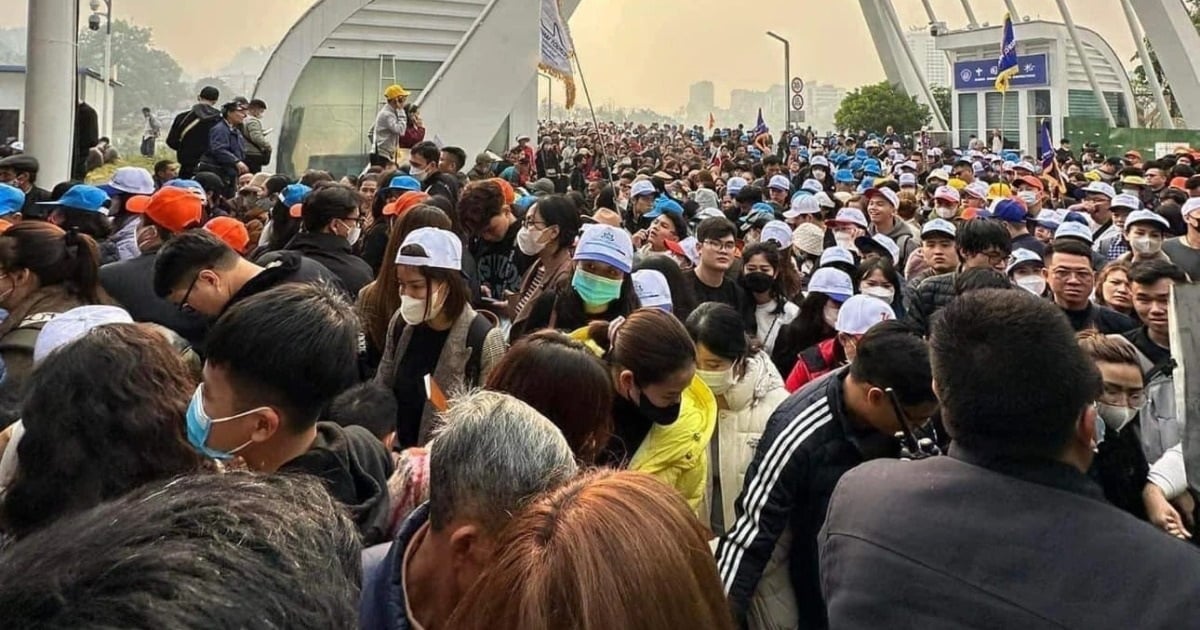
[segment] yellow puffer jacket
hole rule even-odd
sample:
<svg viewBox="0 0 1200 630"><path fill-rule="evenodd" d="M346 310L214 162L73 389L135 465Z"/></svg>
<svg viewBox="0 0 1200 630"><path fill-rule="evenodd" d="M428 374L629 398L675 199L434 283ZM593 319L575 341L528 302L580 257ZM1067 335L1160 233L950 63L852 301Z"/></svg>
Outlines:
<svg viewBox="0 0 1200 630"><path fill-rule="evenodd" d="M677 421L669 425L654 425L630 461L629 469L653 475L678 490L698 515L703 502L708 478L708 447L716 426L718 409L715 397L706 385L695 376L682 394L680 414ZM586 329L580 329L569 334L573 339L582 342L599 355L603 354L599 347L588 339Z"/></svg>

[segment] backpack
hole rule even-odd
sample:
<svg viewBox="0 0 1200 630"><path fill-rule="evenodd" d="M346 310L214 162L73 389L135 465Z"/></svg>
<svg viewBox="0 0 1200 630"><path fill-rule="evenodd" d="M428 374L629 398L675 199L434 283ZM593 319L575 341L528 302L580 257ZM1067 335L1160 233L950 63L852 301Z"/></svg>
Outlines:
<svg viewBox="0 0 1200 630"><path fill-rule="evenodd" d="M30 314L8 333L0 343L0 351L14 350L33 354L35 345L38 337L44 325L56 317L61 313L47 312Z"/></svg>
<svg viewBox="0 0 1200 630"><path fill-rule="evenodd" d="M177 115L173 121L166 140L166 144L177 152L177 159L182 164L195 165L209 148L209 132L220 117L201 118L195 114L194 110L188 110Z"/></svg>
<svg viewBox="0 0 1200 630"><path fill-rule="evenodd" d="M466 343L471 350L464 376L464 385L471 387L477 387L482 385L480 381L482 356L486 338L490 331L498 325L498 320L493 319L495 315L486 311L478 311L469 328Z"/></svg>

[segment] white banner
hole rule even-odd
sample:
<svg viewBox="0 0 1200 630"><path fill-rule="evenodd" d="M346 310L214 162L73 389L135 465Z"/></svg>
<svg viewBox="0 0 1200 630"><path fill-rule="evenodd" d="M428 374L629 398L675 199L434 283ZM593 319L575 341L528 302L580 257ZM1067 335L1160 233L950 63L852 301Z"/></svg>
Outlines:
<svg viewBox="0 0 1200 630"><path fill-rule="evenodd" d="M540 28L541 34L541 59L539 63L540 70L564 82L566 89L566 108L574 107L575 89L572 66L570 58L574 54L572 42L567 25L563 19L559 10L558 0L542 0Z"/></svg>

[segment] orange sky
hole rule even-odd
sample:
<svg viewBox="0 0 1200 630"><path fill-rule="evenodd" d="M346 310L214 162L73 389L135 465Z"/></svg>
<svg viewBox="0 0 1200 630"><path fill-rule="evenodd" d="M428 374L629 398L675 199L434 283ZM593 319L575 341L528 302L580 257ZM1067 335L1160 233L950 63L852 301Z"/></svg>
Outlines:
<svg viewBox="0 0 1200 630"><path fill-rule="evenodd" d="M771 29L792 40L792 74L849 88L885 78L856 0L584 0L571 23L578 55L595 102L671 111L686 103L689 84L706 78L715 82L718 106L726 104L731 88L764 89L781 75L781 45L762 34ZM198 77L224 65L241 46L274 46L313 0L113 0L116 16L153 28L158 45L173 55L191 76ZM1069 0L1077 22L1102 34L1124 60L1136 52L1117 0ZM902 24L921 25L928 23L920 0L894 0ZM940 18L953 27L966 25L960 0L931 0ZM1014 0L1020 13L1056 20L1054 0ZM997 23L1003 19L1004 5L1000 0L971 0L979 21ZM0 27L23 25L26 15L22 11L0 12Z"/></svg>

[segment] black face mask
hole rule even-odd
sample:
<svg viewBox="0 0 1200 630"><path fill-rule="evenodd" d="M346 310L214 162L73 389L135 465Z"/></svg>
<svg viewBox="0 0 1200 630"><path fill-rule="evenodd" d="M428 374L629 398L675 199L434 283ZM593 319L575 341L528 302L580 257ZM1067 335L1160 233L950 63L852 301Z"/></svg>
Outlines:
<svg viewBox="0 0 1200 630"><path fill-rule="evenodd" d="M643 418L652 424L667 425L674 423L678 418L681 407L681 403L677 403L666 407L658 407L654 405L644 391L639 395L638 411Z"/></svg>
<svg viewBox="0 0 1200 630"><path fill-rule="evenodd" d="M753 293L764 293L770 291L774 284L775 278L763 272L753 272L744 274L740 278L740 283L743 288Z"/></svg>

